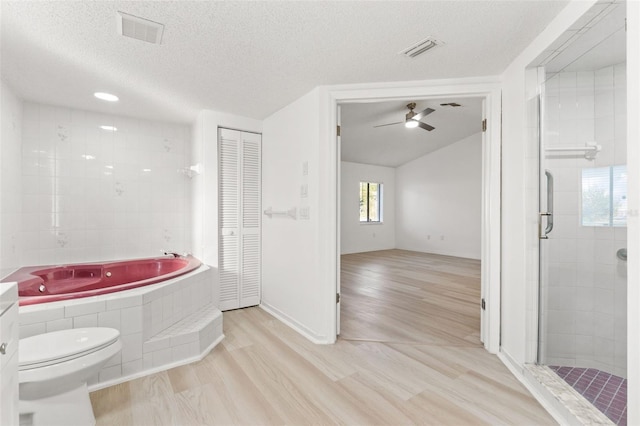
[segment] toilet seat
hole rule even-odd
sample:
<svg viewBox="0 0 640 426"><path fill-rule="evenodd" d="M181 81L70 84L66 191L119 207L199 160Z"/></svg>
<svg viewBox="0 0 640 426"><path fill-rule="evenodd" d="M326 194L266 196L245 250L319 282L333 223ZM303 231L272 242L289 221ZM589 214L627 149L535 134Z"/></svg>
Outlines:
<svg viewBox="0 0 640 426"><path fill-rule="evenodd" d="M114 328L96 327L84 328L62 330L20 339L19 344L19 371L44 367L81 357L98 351L111 345L118 340L120 332Z"/></svg>

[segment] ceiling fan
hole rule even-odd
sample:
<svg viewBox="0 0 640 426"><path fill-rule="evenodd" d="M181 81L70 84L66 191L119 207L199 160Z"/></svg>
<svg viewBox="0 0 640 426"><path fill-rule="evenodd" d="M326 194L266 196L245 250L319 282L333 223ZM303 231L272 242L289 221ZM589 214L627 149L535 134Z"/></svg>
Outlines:
<svg viewBox="0 0 640 426"><path fill-rule="evenodd" d="M428 131L431 131L435 129L433 126L427 124L420 121L423 117L435 111L435 110L431 108L427 108L419 113L415 113L414 110L416 106L416 102L412 102L406 105L409 111L405 116L405 120L398 122L390 123L374 126L372 127L382 127L392 125L400 124L404 123L406 127L411 128L419 127Z"/></svg>

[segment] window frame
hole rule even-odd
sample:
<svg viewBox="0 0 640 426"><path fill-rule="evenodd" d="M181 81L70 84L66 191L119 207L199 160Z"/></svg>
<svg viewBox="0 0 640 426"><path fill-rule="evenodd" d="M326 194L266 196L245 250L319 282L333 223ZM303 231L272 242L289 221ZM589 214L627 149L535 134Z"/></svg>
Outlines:
<svg viewBox="0 0 640 426"><path fill-rule="evenodd" d="M366 193L366 197L363 197L367 200L366 205L366 220L362 220L361 215L359 218L359 223L368 225L375 224L383 224L383 183L381 182L359 181L359 202L362 203L363 199L362 194L363 184L367 185ZM378 220L371 220L370 203L370 185L377 185L377 194L376 203L378 215Z"/></svg>

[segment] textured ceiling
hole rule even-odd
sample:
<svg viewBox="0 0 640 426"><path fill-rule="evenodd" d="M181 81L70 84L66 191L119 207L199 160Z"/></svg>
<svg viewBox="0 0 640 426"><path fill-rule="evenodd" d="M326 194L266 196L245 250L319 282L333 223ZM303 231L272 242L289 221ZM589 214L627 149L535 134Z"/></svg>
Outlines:
<svg viewBox="0 0 640 426"><path fill-rule="evenodd" d="M420 120L436 128L430 132L419 128L408 129L402 124L374 128L377 125L403 121L408 110L406 106L412 100L375 103L361 103L345 104L341 106L341 160L346 161L392 167L396 167L481 131L482 111L482 98L455 98L454 97L440 100L416 101L417 106L414 112L419 112L429 107L436 110ZM458 102L462 107L440 106L440 103Z"/></svg>
<svg viewBox="0 0 640 426"><path fill-rule="evenodd" d="M565 5L568 1L391 1L369 2L335 1L266 2L196 1L2 1L1 76L23 99L84 109L179 122L191 122L199 110L212 109L259 119L263 119L318 85L450 78L499 74ZM116 11L121 11L166 24L162 44L155 45L123 37L116 33ZM433 36L446 43L415 59L404 58L396 52L428 36ZM117 105L103 105L92 99L92 93L99 90L118 94L121 100Z"/></svg>

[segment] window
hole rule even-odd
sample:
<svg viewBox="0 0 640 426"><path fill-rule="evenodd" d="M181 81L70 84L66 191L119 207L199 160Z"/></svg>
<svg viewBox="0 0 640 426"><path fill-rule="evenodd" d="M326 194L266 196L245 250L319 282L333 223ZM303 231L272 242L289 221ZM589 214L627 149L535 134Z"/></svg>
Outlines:
<svg viewBox="0 0 640 426"><path fill-rule="evenodd" d="M360 222L382 222L382 211L381 207L382 189L382 184L380 183L360 182Z"/></svg>
<svg viewBox="0 0 640 426"><path fill-rule="evenodd" d="M586 168L582 170L582 215L581 222L582 226L603 226L607 227L618 226L626 226L627 204L627 176L626 165L592 168Z"/></svg>

